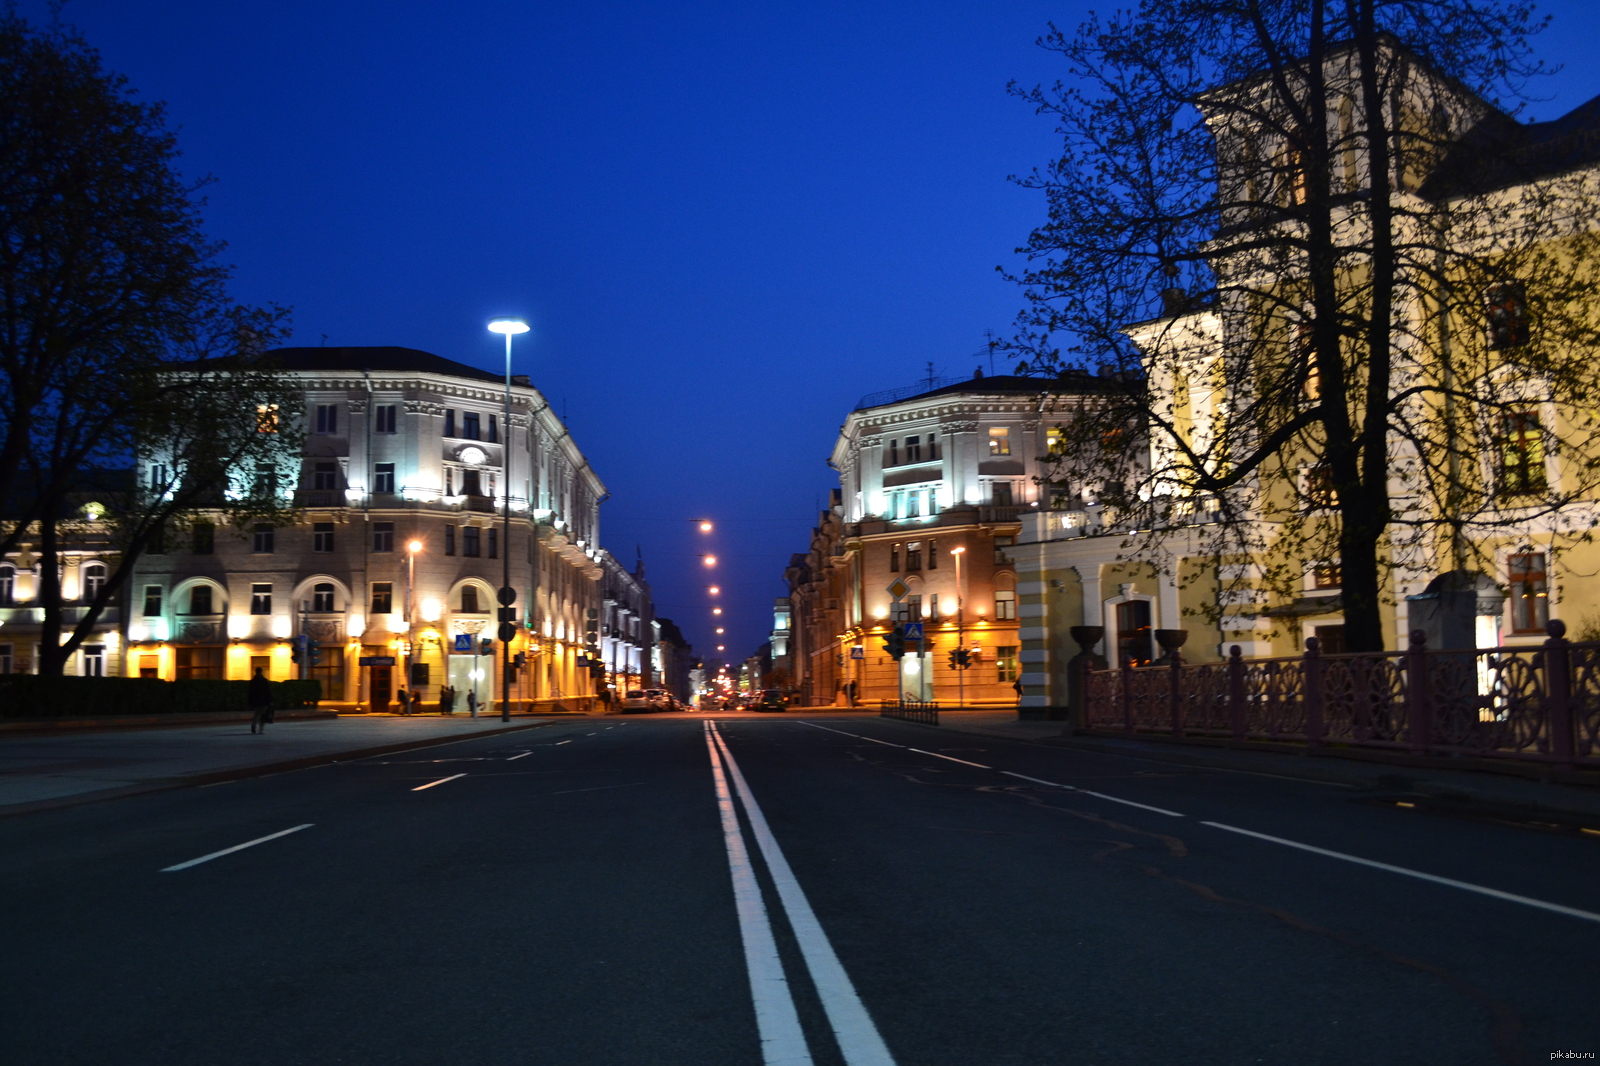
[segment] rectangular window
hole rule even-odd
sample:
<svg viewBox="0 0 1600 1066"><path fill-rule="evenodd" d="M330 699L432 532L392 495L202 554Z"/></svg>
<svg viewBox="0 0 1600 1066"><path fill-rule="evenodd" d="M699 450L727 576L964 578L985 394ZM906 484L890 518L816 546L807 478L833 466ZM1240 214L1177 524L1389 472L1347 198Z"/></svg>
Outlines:
<svg viewBox="0 0 1600 1066"><path fill-rule="evenodd" d="M270 615L272 611L272 586L269 582L259 584L252 584L251 605L251 615Z"/></svg>
<svg viewBox="0 0 1600 1066"><path fill-rule="evenodd" d="M1332 562L1322 562L1312 565L1312 588L1317 590L1332 589L1338 589L1342 587L1342 575L1340 565Z"/></svg>
<svg viewBox="0 0 1600 1066"><path fill-rule="evenodd" d="M444 528L444 553L447 557L456 555L455 538L456 527L452 525L446 525Z"/></svg>
<svg viewBox="0 0 1600 1066"><path fill-rule="evenodd" d="M463 470L462 475L462 495L477 496L482 495L481 473L476 470Z"/></svg>
<svg viewBox="0 0 1600 1066"><path fill-rule="evenodd" d="M1014 620L1016 616L1016 597L1014 591L995 591L995 620Z"/></svg>
<svg viewBox="0 0 1600 1066"><path fill-rule="evenodd" d="M215 527L210 523L197 523L192 527L191 548L193 555L210 555L214 553L214 541Z"/></svg>
<svg viewBox="0 0 1600 1066"><path fill-rule="evenodd" d="M991 505L999 507L1008 507L1013 505L1012 485L1008 482L996 482L991 484Z"/></svg>
<svg viewBox="0 0 1600 1066"><path fill-rule="evenodd" d="M374 615L387 615L392 613L392 583L386 582L374 582L371 587L371 602L370 613Z"/></svg>
<svg viewBox="0 0 1600 1066"><path fill-rule="evenodd" d="M1151 615L1151 603L1147 600L1140 599L1126 601L1115 606L1115 614L1117 625L1117 667L1131 662L1135 667L1149 664L1153 658Z"/></svg>
<svg viewBox="0 0 1600 1066"><path fill-rule="evenodd" d="M14 645L10 643L0 644L0 674L8 675L14 672Z"/></svg>
<svg viewBox="0 0 1600 1066"><path fill-rule="evenodd" d="M928 461L934 461L940 458L939 450L936 435L929 434L927 440L927 457Z"/></svg>
<svg viewBox="0 0 1600 1066"><path fill-rule="evenodd" d="M1047 456L1052 457L1059 457L1065 454L1065 441L1064 430L1060 427L1052 427L1047 430Z"/></svg>
<svg viewBox="0 0 1600 1066"><path fill-rule="evenodd" d="M261 433L276 433L278 424L278 405L257 405L257 430Z"/></svg>
<svg viewBox="0 0 1600 1066"><path fill-rule="evenodd" d="M336 434L337 430L337 405L331 404L317 404L315 408L315 433L327 435Z"/></svg>
<svg viewBox="0 0 1600 1066"><path fill-rule="evenodd" d="M314 523L313 528L313 553L332 553L334 549L334 523Z"/></svg>
<svg viewBox="0 0 1600 1066"><path fill-rule="evenodd" d="M168 469L165 464L154 463L149 466L149 490L153 493L164 493L168 487Z"/></svg>
<svg viewBox="0 0 1600 1066"><path fill-rule="evenodd" d="M1541 494L1547 489L1545 472L1543 435L1538 415L1525 412L1503 416L1500 421L1500 435L1498 443L1500 466L1499 488L1501 497L1513 497Z"/></svg>
<svg viewBox="0 0 1600 1066"><path fill-rule="evenodd" d="M1338 494L1333 482L1333 475L1330 467L1323 463L1308 468L1305 475L1305 490L1308 504L1314 509L1332 509L1338 506Z"/></svg>
<svg viewBox="0 0 1600 1066"><path fill-rule="evenodd" d="M333 462L315 462L313 473L313 489L319 491L331 491L337 489L337 465Z"/></svg>
<svg viewBox="0 0 1600 1066"><path fill-rule="evenodd" d="M259 499L276 495L277 485L277 472L275 466L270 463L256 463L254 477L252 487L252 494Z"/></svg>
<svg viewBox="0 0 1600 1066"><path fill-rule="evenodd" d="M159 585L147 585L144 592L143 617L156 617L162 615L163 588Z"/></svg>
<svg viewBox="0 0 1600 1066"><path fill-rule="evenodd" d="M481 531L475 527L468 526L462 529L462 554L466 557L480 557L480 543Z"/></svg>
<svg viewBox="0 0 1600 1066"><path fill-rule="evenodd" d="M906 517L913 518L921 516L921 511L922 491L915 490L908 493Z"/></svg>
<svg viewBox="0 0 1600 1066"><path fill-rule="evenodd" d="M910 436L905 439L906 463L921 463L922 457L921 436Z"/></svg>
<svg viewBox="0 0 1600 1066"><path fill-rule="evenodd" d="M320 583L313 587L313 595L311 609L313 613L336 613L336 591L333 585L328 583Z"/></svg>
<svg viewBox="0 0 1600 1066"><path fill-rule="evenodd" d="M449 467L445 467L444 472L444 496L451 497L455 495L454 486L454 468Z"/></svg>
<svg viewBox="0 0 1600 1066"><path fill-rule="evenodd" d="M456 436L456 412L452 409L445 410L445 417L443 435L452 438Z"/></svg>
<svg viewBox="0 0 1600 1066"><path fill-rule="evenodd" d="M891 440L888 444L888 461L886 465L891 466L899 465L899 461L898 440Z"/></svg>
<svg viewBox="0 0 1600 1066"><path fill-rule="evenodd" d="M275 531L272 525L259 524L254 527L253 534L253 552L259 554L270 554L274 552L275 546Z"/></svg>
<svg viewBox="0 0 1600 1066"><path fill-rule="evenodd" d="M475 440L480 439L480 415L475 412L465 412L462 417L462 431L461 436L466 439Z"/></svg>
<svg viewBox="0 0 1600 1066"><path fill-rule="evenodd" d="M83 646L83 676L92 677L104 677L105 650L104 645L87 645Z"/></svg>
<svg viewBox="0 0 1600 1066"><path fill-rule="evenodd" d="M919 593L918 595L908 595L904 601L904 621L911 622L922 621L921 597Z"/></svg>
<svg viewBox="0 0 1600 1066"><path fill-rule="evenodd" d="M1008 427L989 427L988 432L989 455L994 456L1003 456L1011 454L1011 446Z"/></svg>
<svg viewBox="0 0 1600 1066"><path fill-rule="evenodd" d="M1014 545L1015 538L1011 536L994 536L993 545L995 554L994 559L996 565L1010 565L1012 561L1004 550Z"/></svg>
<svg viewBox="0 0 1600 1066"><path fill-rule="evenodd" d="M397 405L381 405L374 408L374 432L380 433L391 434L396 432L397 417Z"/></svg>
<svg viewBox="0 0 1600 1066"><path fill-rule="evenodd" d="M493 559L498 557L498 536L499 530L491 527L487 531L487 557Z"/></svg>
<svg viewBox="0 0 1600 1066"><path fill-rule="evenodd" d="M478 595L478 590L475 586L467 585L461 589L461 612L466 613L476 613L480 611Z"/></svg>
<svg viewBox="0 0 1600 1066"><path fill-rule="evenodd" d="M1529 323L1527 311L1525 284L1520 281L1491 286L1485 293L1489 348L1499 350L1523 346L1529 343Z"/></svg>
<svg viewBox="0 0 1600 1066"><path fill-rule="evenodd" d="M487 441L495 444L498 440L497 416L493 414L488 414L488 424Z"/></svg>
<svg viewBox="0 0 1600 1066"><path fill-rule="evenodd" d="M938 552L936 539L930 539L928 542L927 567L930 570L938 568Z"/></svg>
<svg viewBox="0 0 1600 1066"><path fill-rule="evenodd" d="M392 522L379 522L372 525L372 551L376 553L385 553L393 551L394 526Z"/></svg>
<svg viewBox="0 0 1600 1066"><path fill-rule="evenodd" d="M395 463L380 463L375 465L373 488L374 493L393 494L395 487Z"/></svg>
<svg viewBox="0 0 1600 1066"><path fill-rule="evenodd" d="M176 680L223 680L224 648L180 647L174 650L174 674ZM141 656L141 676L156 676L158 672L155 666L145 667ZM149 658L160 660L155 655Z"/></svg>
<svg viewBox="0 0 1600 1066"><path fill-rule="evenodd" d="M909 542L906 546L906 571L918 571L922 569L922 542Z"/></svg>
<svg viewBox="0 0 1600 1066"><path fill-rule="evenodd" d="M1508 564L1513 633L1543 633L1548 620L1548 593L1546 559L1544 553L1521 553L1510 556Z"/></svg>
<svg viewBox="0 0 1600 1066"><path fill-rule="evenodd" d="M894 543L891 547L889 567L890 572L899 572L899 556L900 546Z"/></svg>
<svg viewBox="0 0 1600 1066"><path fill-rule="evenodd" d="M997 646L996 651L997 681L1002 682L1013 682L1017 680L1018 674L1017 654L1018 646Z"/></svg>
<svg viewBox="0 0 1600 1066"><path fill-rule="evenodd" d="M191 587L189 601L189 615L210 615L214 613L213 594L213 589L211 585L202 584Z"/></svg>

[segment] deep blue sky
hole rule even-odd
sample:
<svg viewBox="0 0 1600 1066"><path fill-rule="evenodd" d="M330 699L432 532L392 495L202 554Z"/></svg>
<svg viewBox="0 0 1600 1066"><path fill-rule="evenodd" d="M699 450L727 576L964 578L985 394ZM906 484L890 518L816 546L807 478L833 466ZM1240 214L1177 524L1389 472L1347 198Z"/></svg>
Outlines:
<svg viewBox="0 0 1600 1066"><path fill-rule="evenodd" d="M764 641L788 555L801 550L834 476L824 463L841 421L859 395L914 382L930 360L939 374L970 374L987 330L1006 331L1020 299L993 271L1043 218L1042 198L1005 180L1048 159L1055 145L1048 123L1005 94L1006 81L1052 81L1057 64L1032 43L1051 20L1070 27L1090 5L1082 2L511 2L408 3L215 0L71 0L63 13L147 99L166 100L192 175L215 175L206 216L211 234L227 241L239 299L293 307L296 344L402 344L498 370L501 341L483 328L492 315L523 314L535 330L518 341L517 363L568 416L575 437L613 494L602 510L602 542L625 560L641 545L659 606L709 656L716 642L697 551L718 553L730 659ZM1600 92L1600 2L1561 0L1539 53L1568 69L1545 83L1535 116L1549 119ZM694 532L701 515L719 523L710 538ZM43 21L46 5L29 0L19 10Z"/></svg>

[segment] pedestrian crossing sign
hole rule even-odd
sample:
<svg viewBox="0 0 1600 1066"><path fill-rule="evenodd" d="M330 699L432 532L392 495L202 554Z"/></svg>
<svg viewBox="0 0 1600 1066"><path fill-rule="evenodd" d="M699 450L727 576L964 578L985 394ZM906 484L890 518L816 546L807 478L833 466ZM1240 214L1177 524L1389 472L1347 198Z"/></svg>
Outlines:
<svg viewBox="0 0 1600 1066"><path fill-rule="evenodd" d="M903 635L906 640L924 640L923 623L919 622L910 622L903 625Z"/></svg>

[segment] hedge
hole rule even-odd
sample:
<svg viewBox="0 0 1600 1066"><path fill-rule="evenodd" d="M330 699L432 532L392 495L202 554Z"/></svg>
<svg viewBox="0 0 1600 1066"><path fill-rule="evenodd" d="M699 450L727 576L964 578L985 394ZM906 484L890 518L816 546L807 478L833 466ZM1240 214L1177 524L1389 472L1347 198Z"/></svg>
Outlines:
<svg viewBox="0 0 1600 1066"><path fill-rule="evenodd" d="M16 674L0 676L0 718L13 719L147 715L225 711L246 712L249 681L192 680L170 681L139 678L48 676ZM320 682L314 679L270 682L274 710L315 706L320 701Z"/></svg>

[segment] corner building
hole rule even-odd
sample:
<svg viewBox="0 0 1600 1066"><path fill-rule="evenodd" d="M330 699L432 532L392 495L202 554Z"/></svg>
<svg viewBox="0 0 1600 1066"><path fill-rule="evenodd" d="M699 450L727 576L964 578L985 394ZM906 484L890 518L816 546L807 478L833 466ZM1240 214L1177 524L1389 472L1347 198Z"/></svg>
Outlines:
<svg viewBox="0 0 1600 1066"><path fill-rule="evenodd" d="M290 643L303 633L321 656L306 672L321 681L325 705L385 711L401 686L420 692L432 710L444 685L455 687L459 712L472 692L481 706L500 698L500 644L497 640L496 596L508 561L517 628L511 698L522 705L594 696L604 677L598 637L605 555L599 545L599 507L605 488L543 396L522 376L512 377L510 424L506 424L504 378L419 350L400 347L282 348L270 354L299 387L306 439L297 483L279 490L294 496L298 519L289 526L198 527L194 536L145 558L130 585L127 672L131 676L246 679L260 666L275 681L301 676ZM648 587L633 589L631 611L648 619ZM637 673L640 661L613 653L620 671ZM501 514L507 487L511 491L509 531Z"/></svg>

